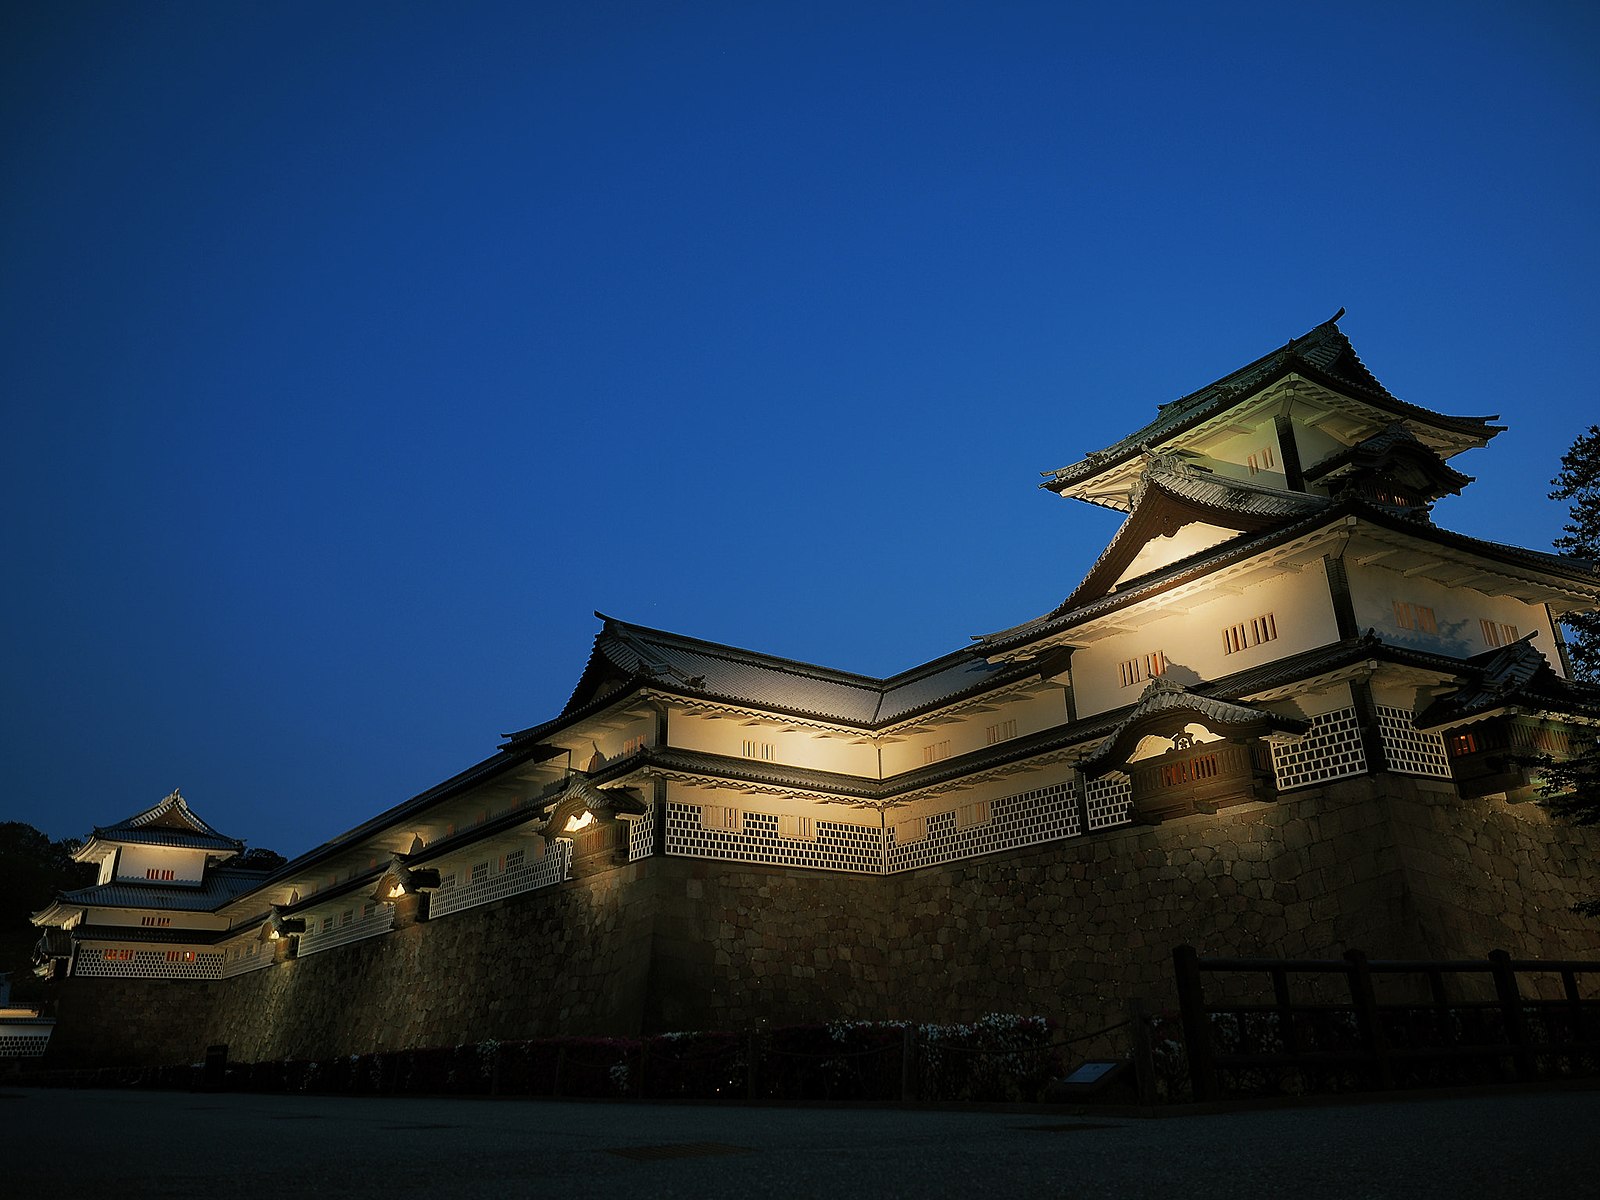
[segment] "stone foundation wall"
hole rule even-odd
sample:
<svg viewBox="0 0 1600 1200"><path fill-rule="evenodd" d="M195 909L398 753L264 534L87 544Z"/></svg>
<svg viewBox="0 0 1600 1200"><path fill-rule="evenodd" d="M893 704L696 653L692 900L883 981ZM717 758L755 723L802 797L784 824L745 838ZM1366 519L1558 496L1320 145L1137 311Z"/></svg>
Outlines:
<svg viewBox="0 0 1600 1200"><path fill-rule="evenodd" d="M1212 956L1335 957L1353 946L1376 958L1480 958L1497 946L1518 956L1600 958L1600 924L1568 913L1576 887L1593 878L1600 833L1553 824L1537 806L1460 800L1445 783L1390 777L1348 779L1283 799L1150 826L1127 826L1041 846L892 876L860 876L661 856L222 981L67 980L50 1059L58 1064L196 1061L209 1043L226 1042L237 1060L312 1057L560 1034L613 1034L873 1018L963 1021L994 1010L1049 1015L1075 1034L1119 1021L1130 998L1175 1008L1170 949L1185 942Z"/></svg>

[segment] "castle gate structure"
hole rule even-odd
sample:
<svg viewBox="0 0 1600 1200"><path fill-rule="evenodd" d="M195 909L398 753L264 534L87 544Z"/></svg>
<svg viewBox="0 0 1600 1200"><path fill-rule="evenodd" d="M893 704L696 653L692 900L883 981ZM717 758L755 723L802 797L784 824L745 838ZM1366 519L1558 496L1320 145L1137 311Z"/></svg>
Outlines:
<svg viewBox="0 0 1600 1200"><path fill-rule="evenodd" d="M1332 956L1355 946L1375 957L1594 957L1600 932L1568 909L1595 874L1597 833L1555 824L1533 799L1530 754L1568 755L1600 733L1600 689L1571 679L1559 628L1563 614L1600 608L1600 568L1585 562L1452 533L1434 523L1434 505L1471 483L1450 461L1501 432L1490 417L1449 416L1397 399L1368 371L1337 324L1339 316L1158 412L1145 428L1046 477L1047 490L1127 514L1113 541L1057 608L885 680L796 662L604 618L586 668L561 712L506 739L487 759L268 873L231 866L243 848L202 821L180 794L93 834L78 855L101 866L96 884L61 896L41 913L40 967L60 993L53 1059L60 1064L194 1061L208 1043L228 1042L235 1058L308 1057L558 1034L616 1034L852 1018L968 1019L988 1011L1043 1013L1081 1030L1114 1021L1129 998L1170 1004L1170 947L1189 942L1209 955Z"/></svg>

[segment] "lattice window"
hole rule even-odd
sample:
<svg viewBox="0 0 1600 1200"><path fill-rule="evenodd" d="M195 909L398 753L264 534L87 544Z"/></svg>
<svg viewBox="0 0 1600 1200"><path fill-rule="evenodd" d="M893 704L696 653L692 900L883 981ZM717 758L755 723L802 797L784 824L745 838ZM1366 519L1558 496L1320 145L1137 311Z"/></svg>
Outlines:
<svg viewBox="0 0 1600 1200"><path fill-rule="evenodd" d="M297 956L301 957L382 934L393 927L394 907L388 904L374 905L371 914L355 919L353 910L344 910L336 926L332 917L322 920L320 929L309 919L307 925L307 932L299 938Z"/></svg>
<svg viewBox="0 0 1600 1200"><path fill-rule="evenodd" d="M1070 780L990 801L977 801L955 806L953 810L896 823L891 829L886 851L886 871L893 873L1080 835L1076 787ZM961 814L965 810L972 819L987 809L987 819L963 826ZM909 825L908 833L921 835L902 841L901 829Z"/></svg>
<svg viewBox="0 0 1600 1200"><path fill-rule="evenodd" d="M269 943L264 943L254 934L245 940L233 943L225 949L221 977L230 977L250 971L264 968L273 964L275 957Z"/></svg>
<svg viewBox="0 0 1600 1200"><path fill-rule="evenodd" d="M1314 718L1307 733L1296 743L1272 743L1272 757L1279 790L1286 790L1365 773L1368 769L1355 709L1351 707L1321 714Z"/></svg>
<svg viewBox="0 0 1600 1200"><path fill-rule="evenodd" d="M628 848L628 858L630 862L647 857L653 853L656 824L656 805L650 802L645 813L632 821L629 827Z"/></svg>
<svg viewBox="0 0 1600 1200"><path fill-rule="evenodd" d="M742 745L743 757L771 761L775 760L775 743L756 739L744 739Z"/></svg>
<svg viewBox="0 0 1600 1200"><path fill-rule="evenodd" d="M924 766L950 758L952 752L951 743L949 738L923 746L923 753Z"/></svg>
<svg viewBox="0 0 1600 1200"><path fill-rule="evenodd" d="M54 1024L41 1024L34 1026L6 1026L0 1036L0 1060L37 1057L44 1054Z"/></svg>
<svg viewBox="0 0 1600 1200"><path fill-rule="evenodd" d="M430 919L518 894L559 883L567 877L572 853L572 841L559 839L547 845L543 856L501 873L488 876L446 890L442 888L432 894L429 909Z"/></svg>
<svg viewBox="0 0 1600 1200"><path fill-rule="evenodd" d="M720 805L699 805L670 802L667 809L666 850L667 854L838 871L881 872L882 836L881 828L816 819L814 839L802 841L782 837L778 815L733 809L743 817L740 825L730 828L704 821L703 810L724 808Z"/></svg>
<svg viewBox="0 0 1600 1200"><path fill-rule="evenodd" d="M1404 709L1380 705L1377 709L1381 734L1389 768L1392 772L1448 779L1452 777L1443 737L1434 733L1425 733L1416 729L1409 713Z"/></svg>
<svg viewBox="0 0 1600 1200"><path fill-rule="evenodd" d="M165 950L133 950L131 957L103 958L98 950L86 949L78 955L73 972L78 975L132 978L172 978L209 979L222 977L225 956L219 951L196 950L177 952ZM177 953L178 957L169 959L168 954Z"/></svg>
<svg viewBox="0 0 1600 1200"><path fill-rule="evenodd" d="M1130 819L1132 806L1130 777L1118 772L1112 772L1087 782L1085 795L1088 827L1090 831L1125 823Z"/></svg>
<svg viewBox="0 0 1600 1200"><path fill-rule="evenodd" d="M1250 474L1254 475L1271 469L1275 463L1275 456L1272 446L1268 445L1247 456L1247 466Z"/></svg>

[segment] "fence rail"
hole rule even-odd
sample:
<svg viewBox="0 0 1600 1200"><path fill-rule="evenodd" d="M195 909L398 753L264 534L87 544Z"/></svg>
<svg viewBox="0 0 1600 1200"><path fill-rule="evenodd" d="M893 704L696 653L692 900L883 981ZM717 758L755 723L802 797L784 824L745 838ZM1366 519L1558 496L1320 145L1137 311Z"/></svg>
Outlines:
<svg viewBox="0 0 1600 1200"><path fill-rule="evenodd" d="M1289 1080L1300 1090L1382 1089L1466 1082L1521 1081L1600 1072L1600 961L1514 959L1502 949L1491 952L1486 961L1370 960L1358 949L1332 960L1202 958L1192 946L1179 946L1173 954L1193 1098L1213 1100L1226 1091L1282 1089ZM1271 1001L1207 1003L1206 975L1252 976L1270 981ZM1319 990L1328 979L1341 979L1349 1000L1296 1000L1290 985L1294 976L1309 977ZM1527 995L1518 976L1560 977L1560 996ZM1379 1002L1377 981L1395 979L1415 994L1409 999Z"/></svg>

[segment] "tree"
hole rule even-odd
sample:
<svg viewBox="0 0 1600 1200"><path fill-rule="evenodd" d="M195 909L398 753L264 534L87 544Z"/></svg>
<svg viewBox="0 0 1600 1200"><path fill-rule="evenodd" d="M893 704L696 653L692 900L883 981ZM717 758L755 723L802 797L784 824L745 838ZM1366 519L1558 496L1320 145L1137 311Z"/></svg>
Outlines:
<svg viewBox="0 0 1600 1200"><path fill-rule="evenodd" d="M1551 499L1569 502L1569 519L1554 545L1559 553L1600 563L1600 426L1591 426L1587 432L1578 437L1563 458L1560 472L1552 481ZM1569 613L1562 622L1573 633L1568 643L1574 674L1581 679L1600 684L1600 612Z"/></svg>
<svg viewBox="0 0 1600 1200"><path fill-rule="evenodd" d="M1600 426L1593 426L1578 437L1563 458L1561 469L1554 480L1550 498L1569 502L1569 519L1554 545L1560 553L1600 563ZM1556 760L1543 756L1539 762L1541 804L1563 821L1580 826L1600 825L1600 740L1592 726L1574 729L1582 747L1570 759ZM1589 683L1600 683L1600 611L1567 614L1562 621L1571 632L1568 645L1574 676ZM1589 916L1600 916L1600 897L1589 897L1573 905L1574 911Z"/></svg>
<svg viewBox="0 0 1600 1200"><path fill-rule="evenodd" d="M53 841L33 826L20 822L0 822L0 972L11 972L14 985L22 985L30 976L32 950L42 931L31 924L30 916L49 904L58 892L85 886L93 882L94 867L72 861L71 854L79 845L75 839Z"/></svg>
<svg viewBox="0 0 1600 1200"><path fill-rule="evenodd" d="M284 856L273 850L261 847L255 847L247 850L241 855L231 861L228 865L238 869L266 873L277 870L288 862Z"/></svg>

